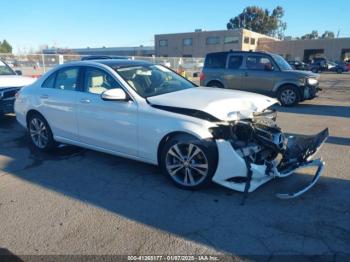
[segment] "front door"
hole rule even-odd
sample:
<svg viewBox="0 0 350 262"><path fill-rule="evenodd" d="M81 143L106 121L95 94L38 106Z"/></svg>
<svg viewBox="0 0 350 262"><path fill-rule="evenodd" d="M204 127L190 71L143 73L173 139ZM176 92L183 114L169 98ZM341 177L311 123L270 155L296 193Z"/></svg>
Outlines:
<svg viewBox="0 0 350 262"><path fill-rule="evenodd" d="M274 86L276 72L278 69L272 60L268 56L262 55L252 55L246 55L245 67L243 71L242 86L244 91L266 94L268 95L271 94Z"/></svg>
<svg viewBox="0 0 350 262"><path fill-rule="evenodd" d="M78 110L77 114L78 122L78 129L80 140L82 143L118 153L136 156L138 151L137 132L138 111L136 102L131 100L127 101L103 101L100 94L109 89L122 88L115 78L108 72L103 69L95 67L84 67L84 91L79 93L77 99Z"/></svg>

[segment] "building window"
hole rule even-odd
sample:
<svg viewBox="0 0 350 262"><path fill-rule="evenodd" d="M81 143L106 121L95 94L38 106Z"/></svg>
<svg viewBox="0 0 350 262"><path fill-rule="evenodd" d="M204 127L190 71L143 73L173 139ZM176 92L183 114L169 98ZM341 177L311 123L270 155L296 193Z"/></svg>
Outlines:
<svg viewBox="0 0 350 262"><path fill-rule="evenodd" d="M250 44L253 45L255 45L255 38L251 38L250 40Z"/></svg>
<svg viewBox="0 0 350 262"><path fill-rule="evenodd" d="M244 37L244 42L245 44L249 44L249 37Z"/></svg>
<svg viewBox="0 0 350 262"><path fill-rule="evenodd" d="M191 58L192 56L193 55L185 54L184 53L183 57Z"/></svg>
<svg viewBox="0 0 350 262"><path fill-rule="evenodd" d="M224 39L224 44L235 44L239 42L239 38L235 36L226 36Z"/></svg>
<svg viewBox="0 0 350 262"><path fill-rule="evenodd" d="M159 40L159 46L164 47L164 46L168 46L168 40Z"/></svg>
<svg viewBox="0 0 350 262"><path fill-rule="evenodd" d="M206 42L207 45L212 45L219 44L220 42L220 37L216 37L216 36L214 37L207 37Z"/></svg>
<svg viewBox="0 0 350 262"><path fill-rule="evenodd" d="M183 45L186 46L192 46L192 38L187 38L183 39Z"/></svg>

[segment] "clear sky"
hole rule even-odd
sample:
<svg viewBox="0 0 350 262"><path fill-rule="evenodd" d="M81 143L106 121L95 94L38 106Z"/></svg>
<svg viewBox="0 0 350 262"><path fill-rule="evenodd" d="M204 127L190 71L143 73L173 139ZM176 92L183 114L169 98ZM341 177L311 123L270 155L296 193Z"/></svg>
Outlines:
<svg viewBox="0 0 350 262"><path fill-rule="evenodd" d="M279 0L261 1L216 0L82 0L0 0L1 15L0 24L0 40L6 39L14 46L14 52L17 52L19 48L36 49L41 45L47 44L51 46L78 48L76 47L99 47L153 45L153 34L166 33L187 32L199 28L206 30L219 30L226 29L226 25L229 19L242 11L247 5L256 5L272 10L275 6L280 5L285 9L284 19L287 23L287 29L284 35L300 36L315 29L322 33L326 30L330 30L336 33L340 30L340 37L350 37L350 0Z"/></svg>

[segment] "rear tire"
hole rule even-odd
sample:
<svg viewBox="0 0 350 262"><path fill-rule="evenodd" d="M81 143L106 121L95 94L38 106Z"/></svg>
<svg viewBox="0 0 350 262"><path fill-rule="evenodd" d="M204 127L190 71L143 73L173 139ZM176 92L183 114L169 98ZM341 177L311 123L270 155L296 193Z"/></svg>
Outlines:
<svg viewBox="0 0 350 262"><path fill-rule="evenodd" d="M30 140L35 148L41 151L47 152L52 150L53 149L57 146L57 144L54 139L53 136L50 126L44 118L44 117L37 113L33 113L29 118L27 123L29 134Z"/></svg>
<svg viewBox="0 0 350 262"><path fill-rule="evenodd" d="M283 86L278 90L277 97L280 102L283 106L293 106L299 103L301 99L301 96L299 91L297 87L292 85L285 85L287 86Z"/></svg>
<svg viewBox="0 0 350 262"><path fill-rule="evenodd" d="M163 172L177 187L188 190L196 190L207 186L211 181L217 166L217 152L215 147L215 151L207 145L191 135L182 134L184 135L179 135L172 138L166 143L162 151L161 160L161 167Z"/></svg>

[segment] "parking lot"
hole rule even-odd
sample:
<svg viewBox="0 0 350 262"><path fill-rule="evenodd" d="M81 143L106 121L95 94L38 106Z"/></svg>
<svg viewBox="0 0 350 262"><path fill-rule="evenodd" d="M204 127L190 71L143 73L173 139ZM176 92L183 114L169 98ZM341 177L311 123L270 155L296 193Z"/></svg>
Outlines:
<svg viewBox="0 0 350 262"><path fill-rule="evenodd" d="M340 259L350 252L350 73L340 74L324 73L321 78L322 90L317 98L292 108L276 107L279 112L278 123L289 134L313 134L329 126L330 136L319 153L327 164L322 177L316 186L300 198L289 200L276 199L275 193L297 190L313 178L311 169L291 177L272 181L250 194L244 206L240 205L243 195L213 184L208 189L192 192L177 189L161 173L157 167L105 154L70 146L59 147L54 153L47 154L39 153L29 146L29 142L24 130L17 124L12 114L0 119L0 252L10 252L16 255L56 254L111 254L142 255L153 254L160 255L227 254L234 257L241 257L258 255L267 260L282 255L329 255Z"/></svg>

